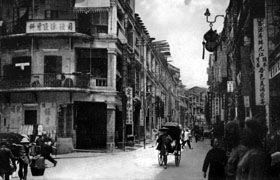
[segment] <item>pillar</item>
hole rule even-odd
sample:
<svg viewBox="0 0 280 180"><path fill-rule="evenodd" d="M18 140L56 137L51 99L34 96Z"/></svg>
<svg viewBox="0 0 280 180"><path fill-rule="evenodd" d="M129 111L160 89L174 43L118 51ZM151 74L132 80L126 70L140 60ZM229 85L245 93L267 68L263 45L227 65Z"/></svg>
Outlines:
<svg viewBox="0 0 280 180"><path fill-rule="evenodd" d="M107 79L108 87L114 89L112 90L116 90L116 78L117 62L117 56L115 51L109 49L108 52L108 67L107 74L108 72Z"/></svg>
<svg viewBox="0 0 280 180"><path fill-rule="evenodd" d="M113 104L107 104L107 133L106 148L107 152L114 152L115 148L115 126L116 112L115 105Z"/></svg>

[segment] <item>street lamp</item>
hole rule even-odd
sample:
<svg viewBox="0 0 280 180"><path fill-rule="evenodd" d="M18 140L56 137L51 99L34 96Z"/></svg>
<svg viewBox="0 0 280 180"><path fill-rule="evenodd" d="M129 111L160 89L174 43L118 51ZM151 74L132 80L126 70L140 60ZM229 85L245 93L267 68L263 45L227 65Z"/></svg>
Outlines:
<svg viewBox="0 0 280 180"><path fill-rule="evenodd" d="M217 15L215 16L214 21L209 21L208 18L211 14L210 13L209 9L207 8L205 13L204 14L206 17L206 22L209 23L210 28L212 29L213 23L215 23L217 18L220 17L224 17L224 15Z"/></svg>
<svg viewBox="0 0 280 180"><path fill-rule="evenodd" d="M204 14L206 17L206 22L209 23L210 29L210 30L204 34L204 39L202 43L203 45L203 54L202 59L204 59L205 49L205 47L207 51L212 52L216 51L219 44L219 35L217 34L217 30L212 31L214 30L211 28L213 27L213 23L215 23L217 18L220 17L224 17L224 15L216 15L213 21L209 21L209 16L211 15L208 8L207 8L205 13Z"/></svg>

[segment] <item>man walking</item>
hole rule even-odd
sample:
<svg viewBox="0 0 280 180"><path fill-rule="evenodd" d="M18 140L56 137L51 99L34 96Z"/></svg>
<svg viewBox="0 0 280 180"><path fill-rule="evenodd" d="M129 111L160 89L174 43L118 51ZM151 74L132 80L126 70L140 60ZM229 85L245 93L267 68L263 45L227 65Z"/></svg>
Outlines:
<svg viewBox="0 0 280 180"><path fill-rule="evenodd" d="M57 161L52 158L50 154L52 153L52 146L53 142L51 138L47 137L47 133L44 131L42 134L42 136L39 136L36 140L36 145L40 146L41 148L41 155L46 159L53 163L54 167L56 166L57 162Z"/></svg>
<svg viewBox="0 0 280 180"><path fill-rule="evenodd" d="M190 131L187 127L187 129L183 131L183 138L182 149L184 149L186 142L188 145L189 149L192 149L190 142Z"/></svg>
<svg viewBox="0 0 280 180"><path fill-rule="evenodd" d="M11 173L11 169L12 171L10 164L12 162L14 167L16 167L15 164L14 157L11 151L7 146L7 144L6 140L5 140L1 142L0 153L0 177L4 180L9 180L9 177Z"/></svg>
<svg viewBox="0 0 280 180"><path fill-rule="evenodd" d="M208 167L209 167L208 178L208 180L225 180L225 170L224 168L227 162L227 158L226 153L224 150L219 147L219 142L217 138L215 138L213 144L213 148L209 150L205 158L202 170L204 174L204 178L206 178L206 175Z"/></svg>

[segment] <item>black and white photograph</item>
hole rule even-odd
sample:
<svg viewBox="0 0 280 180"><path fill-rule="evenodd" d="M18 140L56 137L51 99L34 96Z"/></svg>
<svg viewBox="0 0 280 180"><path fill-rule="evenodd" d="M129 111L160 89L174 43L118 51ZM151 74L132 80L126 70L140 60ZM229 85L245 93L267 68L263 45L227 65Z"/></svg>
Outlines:
<svg viewBox="0 0 280 180"><path fill-rule="evenodd" d="M0 180L280 180L280 0L0 0Z"/></svg>

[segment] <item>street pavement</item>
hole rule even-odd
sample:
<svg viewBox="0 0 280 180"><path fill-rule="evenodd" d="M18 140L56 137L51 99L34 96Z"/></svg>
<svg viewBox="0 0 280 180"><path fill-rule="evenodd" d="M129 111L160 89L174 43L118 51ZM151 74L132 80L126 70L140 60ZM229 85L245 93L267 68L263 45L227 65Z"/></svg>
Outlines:
<svg viewBox="0 0 280 180"><path fill-rule="evenodd" d="M185 148L182 153L182 159L179 167L175 167L174 155L168 155L168 166L165 170L163 166L159 166L157 157L159 152L154 148L152 143L148 144L145 149L143 147L139 147L125 151L118 150L113 153L73 153L65 155L60 155L55 157L58 162L57 166L53 167L52 163L46 161L46 168L44 176L32 176L29 168L28 176L27 180L103 180L200 180L204 179L202 175L202 165L207 151L211 148L209 139L205 139L203 142L199 141L197 143L192 142L193 149ZM12 180L18 180L18 178L12 178Z"/></svg>

